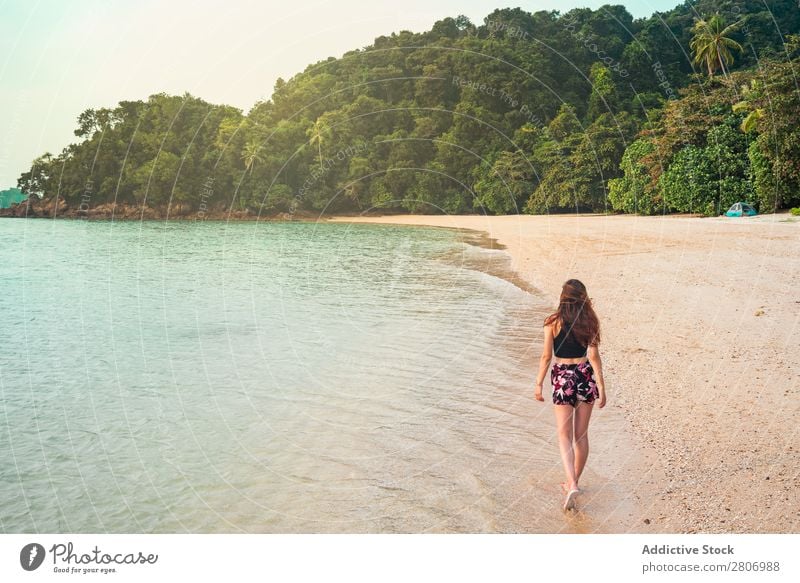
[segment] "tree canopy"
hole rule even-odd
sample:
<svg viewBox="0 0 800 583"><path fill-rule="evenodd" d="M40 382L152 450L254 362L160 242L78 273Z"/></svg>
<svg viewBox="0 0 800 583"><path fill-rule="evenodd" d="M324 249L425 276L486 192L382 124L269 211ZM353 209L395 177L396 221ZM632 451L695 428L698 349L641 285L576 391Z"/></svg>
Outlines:
<svg viewBox="0 0 800 583"><path fill-rule="evenodd" d="M519 8L494 10L478 26L463 16L443 19L421 34L403 31L376 38L373 45L315 63L288 80L277 79L271 99L256 103L248 112L188 95L155 94L144 100L120 102L116 107L86 110L77 118L76 141L58 154L43 154L19 177L18 186L29 195L64 198L68 205L90 208L112 202L192 213L204 208L237 209L253 213L390 211L500 213L578 211L666 212L679 211L715 213L732 199L747 198L770 210L796 203L800 189L796 44L783 42L800 31L800 14L794 0L688 0L670 11L635 20L622 5L529 13Z"/></svg>

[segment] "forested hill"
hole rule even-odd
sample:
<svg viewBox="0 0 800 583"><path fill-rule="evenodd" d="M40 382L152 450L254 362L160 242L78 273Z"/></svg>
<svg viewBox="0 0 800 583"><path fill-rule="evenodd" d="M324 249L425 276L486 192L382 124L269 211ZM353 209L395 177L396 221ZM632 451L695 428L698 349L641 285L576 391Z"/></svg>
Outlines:
<svg viewBox="0 0 800 583"><path fill-rule="evenodd" d="M635 20L623 6L529 13L519 9L495 10L478 26L462 16L437 21L427 33L400 32L376 38L373 45L316 63L289 80L277 80L271 100L258 103L246 114L234 107L210 104L196 97L160 95L81 113L75 133L79 140L56 155L44 154L18 179L21 190L53 202L62 197L69 212L93 215L91 210L117 203L164 213L200 216L229 210L259 215L293 211L332 212L384 211L509 213L608 210L648 213L683 211L713 214L739 199L754 201L763 212L800 203L800 105L798 43L800 12L796 0L689 0L671 11Z"/></svg>

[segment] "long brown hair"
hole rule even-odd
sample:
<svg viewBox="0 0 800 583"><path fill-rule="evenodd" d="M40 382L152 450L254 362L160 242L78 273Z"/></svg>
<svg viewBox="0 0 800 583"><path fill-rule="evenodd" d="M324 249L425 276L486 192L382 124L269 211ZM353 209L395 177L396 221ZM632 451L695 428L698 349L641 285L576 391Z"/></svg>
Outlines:
<svg viewBox="0 0 800 583"><path fill-rule="evenodd" d="M563 284L558 307L556 311L545 319L545 325L549 325L558 321L562 330L566 329L567 333L571 333L573 338L583 346L596 345L600 343L600 328L598 318L593 308L591 300L588 296L585 285L577 279L570 279Z"/></svg>

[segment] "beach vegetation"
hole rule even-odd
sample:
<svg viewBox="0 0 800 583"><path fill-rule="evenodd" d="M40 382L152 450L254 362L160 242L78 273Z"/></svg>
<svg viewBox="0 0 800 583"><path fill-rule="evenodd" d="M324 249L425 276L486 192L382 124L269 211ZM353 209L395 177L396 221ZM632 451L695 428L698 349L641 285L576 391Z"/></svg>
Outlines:
<svg viewBox="0 0 800 583"><path fill-rule="evenodd" d="M735 200L752 200L762 213L800 205L800 93L795 86L800 59L800 11L793 0L777 0L768 6L754 0L732 0L721 5L714 0L693 0L647 18L634 19L622 5L529 13L519 8L494 10L479 24L463 16L443 19L421 34L404 30L376 38L372 45L314 63L288 80L277 79L271 96L245 111L190 95L157 94L108 108L87 109L77 117L76 141L55 154L44 153L19 177L18 186L25 195L62 198L70 208L92 208L114 202L155 208L173 214L226 209L259 215L301 210L326 213L376 211L427 213L616 212L651 214L677 212L715 214Z"/></svg>
<svg viewBox="0 0 800 583"><path fill-rule="evenodd" d="M692 31L694 35L690 43L694 56L693 65L706 67L709 76L713 76L715 70L720 69L723 75L727 75L727 67L731 65L734 59L733 51L743 52L742 46L730 36L742 22L738 21L728 25L721 14L717 13L709 17L696 19Z"/></svg>

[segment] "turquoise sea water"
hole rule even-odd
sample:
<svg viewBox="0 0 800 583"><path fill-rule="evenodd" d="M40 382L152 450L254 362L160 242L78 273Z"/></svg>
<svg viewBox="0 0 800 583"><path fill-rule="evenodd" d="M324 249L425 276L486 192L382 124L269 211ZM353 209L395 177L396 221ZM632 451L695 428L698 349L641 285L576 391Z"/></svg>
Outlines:
<svg viewBox="0 0 800 583"><path fill-rule="evenodd" d="M83 221L5 220L0 225L4 259L0 267L0 400L0 531L9 532L434 532L556 531L564 528L555 500L542 498L541 484L557 484L561 472L548 409L534 407L532 398L533 344L539 333L540 300L498 276L508 270L505 252L480 248L464 231L400 226L298 223L87 222Z"/></svg>

